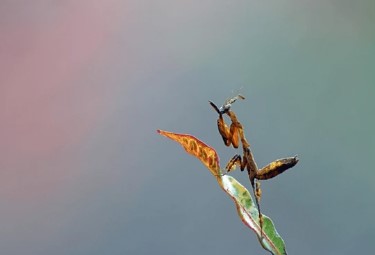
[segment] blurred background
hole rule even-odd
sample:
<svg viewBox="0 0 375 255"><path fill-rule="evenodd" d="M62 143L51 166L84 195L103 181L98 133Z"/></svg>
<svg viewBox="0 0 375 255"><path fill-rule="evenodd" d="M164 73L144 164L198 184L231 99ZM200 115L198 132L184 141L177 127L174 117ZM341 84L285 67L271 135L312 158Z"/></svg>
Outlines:
<svg viewBox="0 0 375 255"><path fill-rule="evenodd" d="M370 254L375 236L375 172L373 160L375 155L375 31L375 2L371 0L351 1L336 0L320 1L243 1L239 0L133 1L108 0L22 1L0 2L0 253L5 255L126 254L268 254L260 246L254 233L239 220L233 203L219 187L206 168L177 144L157 134L156 129L192 134L218 150L222 167L238 151L224 146L216 128L217 115L209 105L208 99L220 105L228 98L240 92L247 99L234 103L233 108L243 125L258 165L263 166L278 158L299 154L300 161L297 166L274 179L262 182L262 212L272 218L290 254ZM235 170L233 176L250 188L247 174Z"/></svg>

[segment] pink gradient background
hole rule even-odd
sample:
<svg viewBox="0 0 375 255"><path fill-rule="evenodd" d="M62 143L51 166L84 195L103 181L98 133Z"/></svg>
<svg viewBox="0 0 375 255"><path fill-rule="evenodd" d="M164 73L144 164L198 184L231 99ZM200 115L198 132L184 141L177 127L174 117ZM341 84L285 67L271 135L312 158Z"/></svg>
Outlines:
<svg viewBox="0 0 375 255"><path fill-rule="evenodd" d="M2 157L0 185L1 193L16 199L42 199L61 188L65 179L76 171L72 166L81 145L106 113L106 87L92 86L82 79L87 74L87 67L93 62L99 61L110 38L106 23L117 22L115 18L104 17L102 13L107 8L115 8L116 1L106 1L106 3L88 4L83 1L67 1L58 8L48 8L48 13L43 10L43 2L26 4L24 17L17 13L1 24L0 30L4 33L1 54L1 104L1 139L2 143L1 152ZM72 163L66 160L57 166L51 168L50 164L51 160L62 160L61 155L68 156ZM11 6L16 12L22 6ZM37 12L28 11L28 7L35 8Z"/></svg>
<svg viewBox="0 0 375 255"><path fill-rule="evenodd" d="M74 195L69 192L76 189L81 185L75 180L81 180L86 158L84 154L89 140L110 110L109 101L112 96L111 87L90 81L90 74L104 58L110 42L112 30L119 26L119 7L124 6L124 1L63 1L59 2L37 1L10 1L1 4L2 14L0 29L2 36L0 47L0 119L1 158L0 163L0 190L2 227L1 236L1 254L35 254L50 253L48 245L58 244L60 239L69 240L69 236L73 234L64 230L78 218L77 213L71 213L68 204L81 199L80 195Z"/></svg>

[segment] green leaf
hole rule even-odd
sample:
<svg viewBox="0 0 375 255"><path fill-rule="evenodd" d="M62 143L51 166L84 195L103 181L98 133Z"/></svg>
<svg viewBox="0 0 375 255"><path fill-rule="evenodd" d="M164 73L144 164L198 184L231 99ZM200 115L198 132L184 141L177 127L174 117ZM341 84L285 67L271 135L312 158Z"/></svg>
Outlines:
<svg viewBox="0 0 375 255"><path fill-rule="evenodd" d="M219 162L219 158L215 150L198 139L193 136L185 134L179 134L166 131L158 130L158 133L171 139L181 144L188 154L190 154L198 158L210 171L215 177L220 187L231 197L235 204L237 209L237 212L243 223L255 232L263 248L275 255L282 255L287 254L284 241L277 232L271 219L265 215L263 215L263 234L261 234L261 230L259 226L259 213L249 191L233 177L228 175L222 175Z"/></svg>
<svg viewBox="0 0 375 255"><path fill-rule="evenodd" d="M252 199L251 195L247 189L240 183L234 178L228 175L223 175L225 176L218 177L217 180L222 189L229 195L236 204L237 212L243 223L250 228L257 234L258 240L261 244L263 248L269 251L273 254L287 254L284 241L277 232L271 219L263 214L263 235L261 235L259 224L259 214L257 208Z"/></svg>

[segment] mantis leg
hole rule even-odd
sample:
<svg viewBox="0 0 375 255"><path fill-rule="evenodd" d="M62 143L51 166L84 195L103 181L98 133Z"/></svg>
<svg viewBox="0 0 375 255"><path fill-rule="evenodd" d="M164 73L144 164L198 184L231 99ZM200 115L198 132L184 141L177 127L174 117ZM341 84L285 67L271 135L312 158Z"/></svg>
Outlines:
<svg viewBox="0 0 375 255"><path fill-rule="evenodd" d="M246 162L246 158L243 158L243 160L241 160L241 156L237 154L236 155L232 157L232 158L227 164L225 168L227 171L227 173L231 171L235 170L236 166L238 166L241 170L242 172L245 169L247 161Z"/></svg>
<svg viewBox="0 0 375 255"><path fill-rule="evenodd" d="M223 116L223 114L213 102L209 101L211 106L212 106L219 115L217 122L218 129L221 136L226 146L230 146L232 144L234 148L238 148L239 146L239 133L242 132L242 126L237 120L234 114L233 112L232 115L234 115L235 120L234 122L231 116L231 113L228 109L226 112L229 116L231 118L232 122L229 129L225 122Z"/></svg>
<svg viewBox="0 0 375 255"><path fill-rule="evenodd" d="M248 174L255 198L255 200L257 207L259 215L259 223L261 231L261 238L263 235L263 217L261 212L260 205L261 196L262 192L260 186L260 182L256 180L257 172L258 172L258 168L256 164L251 151L249 147L244 147L243 150L244 151L243 162L245 162L248 173Z"/></svg>
<svg viewBox="0 0 375 255"><path fill-rule="evenodd" d="M257 181L255 183L255 189L253 185L253 192L255 196L257 207L259 214L259 222L261 234L261 237L263 237L263 218L260 207L260 203L262 192L260 187L260 183L261 182Z"/></svg>
<svg viewBox="0 0 375 255"><path fill-rule="evenodd" d="M233 142L233 133L232 135L233 129L231 124L231 128L227 128L229 127L227 126L222 115L220 115L218 121L217 119L217 124L219 132L226 146L230 146ZM238 148L238 145L237 146Z"/></svg>

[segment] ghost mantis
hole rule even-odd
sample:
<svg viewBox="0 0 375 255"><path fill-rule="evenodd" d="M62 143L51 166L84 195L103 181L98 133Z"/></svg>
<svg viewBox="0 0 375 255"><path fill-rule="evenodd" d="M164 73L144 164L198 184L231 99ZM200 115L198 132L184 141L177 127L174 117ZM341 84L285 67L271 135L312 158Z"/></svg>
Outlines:
<svg viewBox="0 0 375 255"><path fill-rule="evenodd" d="M288 169L291 168L297 164L299 160L297 156L278 159L260 169L257 166L250 148L250 145L245 137L242 124L238 120L234 112L230 110L233 103L239 99L245 100L245 97L239 94L238 95L225 101L219 109L214 103L209 101L210 104L219 115L217 122L218 129L225 145L230 147L232 144L235 149L239 147L240 140L242 144L243 154L242 158L239 154L233 156L226 166L227 173L233 170L238 166L241 171L247 170L252 187L259 213L259 221L261 232L263 234L263 218L260 209L260 201L262 193L259 180L265 180L270 179L282 173ZM229 128L225 122L223 116L225 114L231 119L231 124Z"/></svg>

